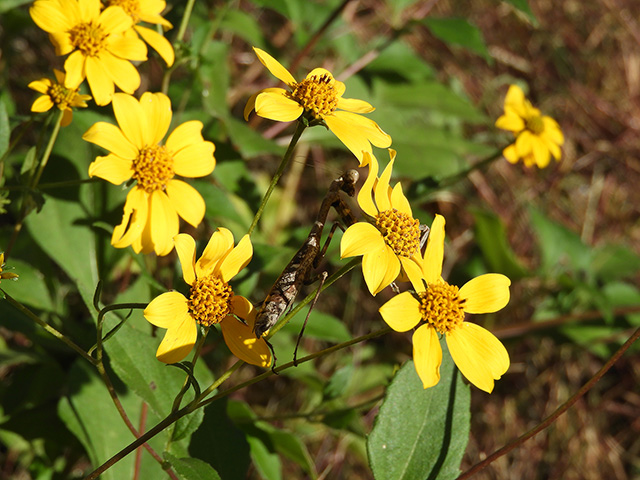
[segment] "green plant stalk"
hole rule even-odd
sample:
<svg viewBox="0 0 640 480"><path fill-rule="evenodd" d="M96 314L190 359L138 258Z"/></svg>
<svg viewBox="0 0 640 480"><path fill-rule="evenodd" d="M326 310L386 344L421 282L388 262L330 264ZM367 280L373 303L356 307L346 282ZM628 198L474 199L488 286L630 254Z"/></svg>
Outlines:
<svg viewBox="0 0 640 480"><path fill-rule="evenodd" d="M170 414L155 426L112 457L86 477L85 480L95 480L98 476L120 460L182 417L214 401L224 397L240 389L258 382L275 374L270 370L258 376L224 391L212 397L196 403L196 399L181 409ZM335 352L366 340L372 339L392 331L389 326L377 331L328 348L297 360L299 365L324 355ZM228 378L244 362L238 361L210 387L201 394L202 399ZM277 372L294 366L292 361L277 368Z"/></svg>
<svg viewBox="0 0 640 480"><path fill-rule="evenodd" d="M70 339L50 325L45 322L19 302L14 299L2 289L0 287L0 291L4 295L5 299L17 309L38 324L46 331L63 342L64 343L90 363L95 366L96 360Z"/></svg>
<svg viewBox="0 0 640 480"><path fill-rule="evenodd" d="M499 148L496 152L470 166L466 169L451 176L443 178L438 184L439 188L449 187L468 176L472 172L486 167L501 157L504 149L513 142L503 147Z"/></svg>
<svg viewBox="0 0 640 480"><path fill-rule="evenodd" d="M270 184L260 204L252 222L248 230L248 234L251 235L263 213L266 205L275 187L292 157L297 143L303 132L306 127L302 121L297 121L296 128L288 147L278 168L272 179Z"/></svg>
<svg viewBox="0 0 640 480"><path fill-rule="evenodd" d="M192 373L196 372L195 371L195 367L205 340L209 331L209 327L204 327L204 333L200 337L196 346L196 348L192 358ZM172 405L172 411L178 410L181 402L184 395L188 390L190 382L189 377L187 376L183 385L183 386L175 398Z"/></svg>
<svg viewBox="0 0 640 480"><path fill-rule="evenodd" d="M89 349L88 353L91 355L93 351L103 347L101 345L114 335L122 326L126 320L122 320L119 324L112 329L102 338L102 326L104 317L107 312L121 309L125 310L138 309L145 309L148 304L144 303L125 303L123 304L115 304L106 306L99 311L97 323L98 334L97 337L96 344Z"/></svg>
<svg viewBox="0 0 640 480"><path fill-rule="evenodd" d="M619 359L631 346L640 336L640 326L629 338L613 355L598 372L571 397L538 425L515 440L496 451L481 462L475 465L458 477L457 480L465 480L471 477L497 459L516 448L549 426L571 407L592 388Z"/></svg>

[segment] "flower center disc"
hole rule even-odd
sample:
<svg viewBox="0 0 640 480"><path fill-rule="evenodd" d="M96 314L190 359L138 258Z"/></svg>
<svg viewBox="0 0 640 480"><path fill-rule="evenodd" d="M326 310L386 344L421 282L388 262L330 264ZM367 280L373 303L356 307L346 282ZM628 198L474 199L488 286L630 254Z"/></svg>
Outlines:
<svg viewBox="0 0 640 480"><path fill-rule="evenodd" d="M53 103L59 108L63 110L67 108L71 103L75 95L75 91L70 89L63 87L65 86L55 83L49 87L47 92Z"/></svg>
<svg viewBox="0 0 640 480"><path fill-rule="evenodd" d="M153 145L141 149L137 158L133 160L133 168L134 172L133 177L138 182L138 186L147 192L151 193L156 190L164 189L167 183L174 175L172 157L165 146Z"/></svg>
<svg viewBox="0 0 640 480"><path fill-rule="evenodd" d="M224 317L231 313L231 306L230 301L233 296L233 292L228 283L223 282L221 278L215 275L211 275L200 279L197 279L191 287L188 303L188 308L191 315L200 325L209 326L221 322Z"/></svg>
<svg viewBox="0 0 640 480"><path fill-rule="evenodd" d="M335 111L337 107L338 99L333 84L333 79L329 75L325 74L321 76L312 76L294 85L292 93L290 94L292 99L299 103L306 111L312 112L315 118L319 119Z"/></svg>
<svg viewBox="0 0 640 480"><path fill-rule="evenodd" d="M423 321L432 325L439 333L443 334L454 330L460 326L464 320L465 316L463 308L464 300L459 298L459 287L450 285L444 281L439 283L430 284L426 291L419 293L420 303L419 309L422 316Z"/></svg>
<svg viewBox="0 0 640 480"><path fill-rule="evenodd" d="M541 134L544 130L544 123L541 116L537 115L531 117L526 120L526 129L537 135Z"/></svg>
<svg viewBox="0 0 640 480"><path fill-rule="evenodd" d="M382 234L386 243L398 255L405 257L411 257L418 249L420 239L419 220L415 219L404 213L400 212L396 208L378 213L376 217L376 225Z"/></svg>
<svg viewBox="0 0 640 480"><path fill-rule="evenodd" d="M92 21L88 23L79 23L69 30L70 42L74 47L79 49L85 56L97 56L104 48L105 40L107 36L104 32L101 26L94 25Z"/></svg>

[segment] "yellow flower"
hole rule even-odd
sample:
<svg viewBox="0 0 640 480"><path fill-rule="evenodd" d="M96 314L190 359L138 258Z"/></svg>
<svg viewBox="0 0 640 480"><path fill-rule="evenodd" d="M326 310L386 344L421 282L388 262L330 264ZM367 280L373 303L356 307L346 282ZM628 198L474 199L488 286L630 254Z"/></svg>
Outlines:
<svg viewBox="0 0 640 480"><path fill-rule="evenodd" d="M44 94L35 100L31 108L31 112L45 112L51 109L54 105L58 108L63 111L61 126L66 126L71 123L73 114L72 107L81 108L87 108L86 101L90 100L91 96L78 93L78 88L68 88L64 86L65 77L65 73L54 68L54 73L56 78L55 82L47 78L45 78L31 82L28 87L38 92Z"/></svg>
<svg viewBox="0 0 640 480"><path fill-rule="evenodd" d="M114 84L127 93L132 93L140 86L140 75L130 61L142 61L147 59L147 47L136 35L127 34L133 24L133 20L121 7L111 6L101 11L101 0L36 0L30 9L30 14L35 23L49 34L58 55L70 54L66 59L64 67L66 72L65 87L70 88L77 88L86 77L94 99L98 105L105 105L110 102L114 92Z"/></svg>
<svg viewBox="0 0 640 480"><path fill-rule="evenodd" d="M549 163L551 154L558 162L562 156L560 147L564 142L564 137L558 123L551 117L545 116L526 99L522 90L516 85L511 85L507 93L504 104L504 114L498 118L495 124L498 128L510 131L516 136L515 143L505 148L503 152L504 157L511 163L515 164L522 158L527 167L536 165L540 168L546 167Z"/></svg>
<svg viewBox="0 0 640 480"><path fill-rule="evenodd" d="M191 287L188 298L176 291L166 292L155 298L144 311L145 318L155 326L168 329L156 353L157 358L164 363L175 363L184 359L194 346L197 336L197 323L206 327L220 323L226 344L234 354L245 362L264 367L271 365L271 353L264 340L256 338L252 330L256 312L251 304L246 298L234 294L229 281L248 264L252 257L253 251L249 235L245 235L235 248L233 234L225 228L219 228L211 237L201 257L195 262L195 242L189 234L180 234L175 237L175 247L179 257L185 282ZM238 318L245 320L246 324L242 323Z"/></svg>
<svg viewBox="0 0 640 480"><path fill-rule="evenodd" d="M421 261L419 220L413 218L410 204L404 195L399 182L392 189L389 184L396 153L393 149L389 149L391 159L381 176L377 178L378 164L376 157L365 152L364 157L369 166L369 174L358 195L357 200L364 213L373 219L376 225L366 222L359 222L349 227L343 235L341 242L341 258L362 255L362 269L364 278L371 294L375 295L396 279L402 269L412 281L419 282Z"/></svg>
<svg viewBox="0 0 640 480"><path fill-rule="evenodd" d="M108 0L109 6L119 6L123 8L127 14L131 16L134 24L133 28L143 40L156 50L165 61L169 67L172 66L175 59L175 54L171 43L163 36L152 29L138 25L139 21L162 26L164 30L172 29L172 24L166 20L161 15L162 11L166 8L166 2L163 0Z"/></svg>
<svg viewBox="0 0 640 480"><path fill-rule="evenodd" d="M4 252L0 254L0 280L5 279L16 279L20 276L19 275L9 272L4 272L3 270L5 266L4 259Z"/></svg>
<svg viewBox="0 0 640 480"><path fill-rule="evenodd" d="M214 144L203 139L201 132L203 125L198 121L189 121L178 126L168 137L165 145L160 144L169 127L172 116L170 100L165 94L145 92L139 101L129 95L118 93L113 97L113 109L120 128L105 122L97 122L83 135L83 139L100 146L111 152L106 156L97 158L89 167L89 175L99 177L118 185L130 179L136 180L136 184L127 196L122 223L114 229L111 242L116 248L124 248L131 245L136 253L155 251L157 255L167 255L173 248L173 237L179 233L179 216L196 228L202 220L205 212L205 204L200 194L192 187L183 181L175 179L175 175L193 178L209 175L215 167Z"/></svg>
<svg viewBox="0 0 640 480"><path fill-rule="evenodd" d="M489 393L493 390L494 382L506 372L509 366L509 356L501 342L492 333L477 325L465 321L465 313L488 313L500 310L508 303L510 279L500 274L486 274L475 278L460 288L449 284L441 278L444 244L444 217L436 215L430 233L424 258L422 287L416 289L416 293L404 292L394 297L379 309L386 323L395 331L404 332L417 327L413 335L413 354L415 367L425 389L437 384L440 378L439 369L442 357L438 334L444 335L452 358L464 376L477 387Z"/></svg>
<svg viewBox="0 0 640 480"><path fill-rule="evenodd" d="M322 68L313 69L302 82L297 82L290 72L271 56L262 50L254 47L254 51L263 65L276 77L287 85L290 91L280 88L270 88L264 89L251 96L244 109L245 120L254 109L257 115L273 120L287 122L295 120L303 115L312 124L324 123L360 161L360 166L365 165L362 151L372 153L371 144L384 148L391 146L391 137L382 130L374 121L358 114L371 112L375 109L367 102L361 100L342 98L346 84L335 79L330 72Z"/></svg>

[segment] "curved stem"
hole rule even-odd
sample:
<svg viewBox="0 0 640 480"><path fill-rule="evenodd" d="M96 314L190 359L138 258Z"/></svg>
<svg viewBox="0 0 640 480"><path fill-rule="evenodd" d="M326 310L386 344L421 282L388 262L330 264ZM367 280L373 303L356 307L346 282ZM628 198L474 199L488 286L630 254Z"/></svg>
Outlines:
<svg viewBox="0 0 640 480"><path fill-rule="evenodd" d="M14 299L9 295L4 290L0 288L0 292L4 295L5 299L17 309L30 318L49 333L60 340L89 362L94 365L96 364L96 360L75 343L53 327L45 322L19 302Z"/></svg>
<svg viewBox="0 0 640 480"><path fill-rule="evenodd" d="M32 189L36 187L47 164L49 159L60 129L64 111L60 110L57 115L56 120L54 124L54 128L40 163L39 169L38 170L30 185Z"/></svg>
<svg viewBox="0 0 640 480"><path fill-rule="evenodd" d="M296 128L289 145L277 170L260 204L252 222L248 230L248 234L251 235L263 213L265 207L275 187L292 157L297 143L303 132L306 127L300 120L296 126Z"/></svg>
<svg viewBox="0 0 640 480"><path fill-rule="evenodd" d="M583 387L538 425L521 436L517 439L501 448L489 456L483 461L475 465L457 478L457 480L464 480L470 477L497 459L519 446L532 437L549 426L560 416L564 413L589 391L593 386L617 361L624 353L640 336L640 326L631 336L614 354L605 364Z"/></svg>

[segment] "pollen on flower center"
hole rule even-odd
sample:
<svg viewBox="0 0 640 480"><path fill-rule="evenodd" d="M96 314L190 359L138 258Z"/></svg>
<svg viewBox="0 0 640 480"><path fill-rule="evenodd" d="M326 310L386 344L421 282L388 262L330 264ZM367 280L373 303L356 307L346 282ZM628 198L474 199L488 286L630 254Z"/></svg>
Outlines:
<svg viewBox="0 0 640 480"><path fill-rule="evenodd" d="M96 56L105 49L105 41L108 35L104 33L103 29L100 25L96 25L92 22L87 23L80 23L76 25L68 31L70 38L70 42L74 47L79 49L85 56Z"/></svg>
<svg viewBox="0 0 640 480"><path fill-rule="evenodd" d="M174 177L173 159L166 146L152 145L141 149L137 158L133 160L133 167L134 173L132 177L138 182L138 186L147 192L151 193L156 190L163 190L170 179Z"/></svg>
<svg viewBox="0 0 640 480"><path fill-rule="evenodd" d="M419 228L420 222L408 215L394 208L379 213L376 217L376 225L382 234L387 245L398 255L405 257L410 257L418 250L420 238L420 233Z"/></svg>
<svg viewBox="0 0 640 480"><path fill-rule="evenodd" d="M140 20L139 16L140 8L140 4L139 0L109 0L109 6L120 6L128 15L132 17L134 23L138 23Z"/></svg>
<svg viewBox="0 0 640 480"><path fill-rule="evenodd" d="M422 317L422 321L431 324L439 333L443 334L454 330L460 326L464 320L465 314L463 309L464 299L460 299L459 294L459 287L450 285L444 281L439 283L430 284L426 291L419 293L420 305L419 310Z"/></svg>
<svg viewBox="0 0 640 480"><path fill-rule="evenodd" d="M76 94L75 90L66 88L62 85L55 83L48 88L47 93L51 99L52 102L59 108L63 110L67 108L72 102Z"/></svg>
<svg viewBox="0 0 640 480"><path fill-rule="evenodd" d="M540 115L536 115L526 119L526 124L525 122L526 129L537 135L541 134L544 130L544 123Z"/></svg>
<svg viewBox="0 0 640 480"><path fill-rule="evenodd" d="M226 315L233 313L231 310L231 300L233 296L233 292L229 284L225 282L217 275L211 275L206 277L197 279L190 288L190 295L187 303L190 315L194 318L196 322L202 325L207 326L221 322Z"/></svg>
<svg viewBox="0 0 640 480"><path fill-rule="evenodd" d="M292 99L299 103L303 107L305 111L312 112L316 119L320 119L336 110L338 101L336 91L333 85L332 79L329 75L325 74L320 76L312 76L292 86L293 90L290 95Z"/></svg>

